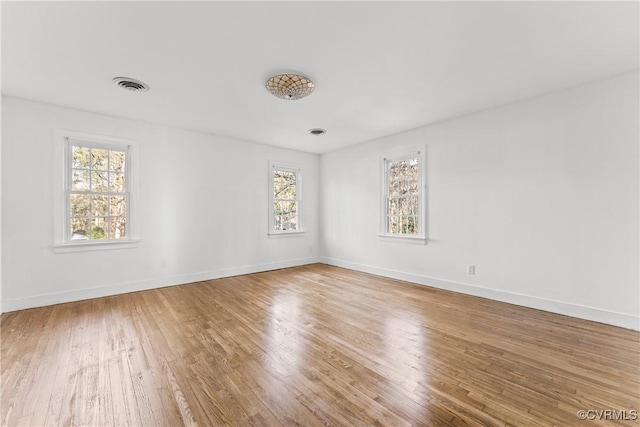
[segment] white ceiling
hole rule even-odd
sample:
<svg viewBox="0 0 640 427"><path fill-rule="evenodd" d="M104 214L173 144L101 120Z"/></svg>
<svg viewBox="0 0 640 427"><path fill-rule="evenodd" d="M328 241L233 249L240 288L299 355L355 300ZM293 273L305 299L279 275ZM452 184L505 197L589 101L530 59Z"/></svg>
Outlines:
<svg viewBox="0 0 640 427"><path fill-rule="evenodd" d="M181 127L299 150L320 153L472 112L637 69L639 65L639 2L169 2L6 2L2 2L2 94L112 115ZM264 87L267 77L289 71L304 73L316 83L316 92L300 101L285 101L271 96ZM123 91L110 81L117 76L137 78L152 86L146 94ZM329 132L321 137L307 135L308 128L323 127Z"/></svg>

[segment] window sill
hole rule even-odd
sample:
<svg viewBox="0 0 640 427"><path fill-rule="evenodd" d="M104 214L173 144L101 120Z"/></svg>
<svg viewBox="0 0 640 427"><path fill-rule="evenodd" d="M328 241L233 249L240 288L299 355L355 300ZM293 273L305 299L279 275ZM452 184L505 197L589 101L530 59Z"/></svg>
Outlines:
<svg viewBox="0 0 640 427"><path fill-rule="evenodd" d="M301 236L305 234L305 230L301 230L299 231L291 231L273 232L269 232L268 235L269 238L281 238L292 237Z"/></svg>
<svg viewBox="0 0 640 427"><path fill-rule="evenodd" d="M419 236L408 236L388 234L378 234L379 238L383 241L414 244L423 245L427 245L427 238Z"/></svg>
<svg viewBox="0 0 640 427"><path fill-rule="evenodd" d="M54 253L63 253L82 252L95 251L136 248L140 242L139 238L130 240L122 241L95 242L55 244L52 247Z"/></svg>

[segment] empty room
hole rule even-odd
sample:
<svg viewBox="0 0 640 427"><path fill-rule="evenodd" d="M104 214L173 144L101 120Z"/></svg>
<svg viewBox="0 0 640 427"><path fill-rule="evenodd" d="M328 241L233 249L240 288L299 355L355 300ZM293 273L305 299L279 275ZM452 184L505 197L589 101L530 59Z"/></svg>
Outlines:
<svg viewBox="0 0 640 427"><path fill-rule="evenodd" d="M628 426L640 423L640 2L538 2L364 2L246 1L224 2L1 1L0 425L5 426Z"/></svg>

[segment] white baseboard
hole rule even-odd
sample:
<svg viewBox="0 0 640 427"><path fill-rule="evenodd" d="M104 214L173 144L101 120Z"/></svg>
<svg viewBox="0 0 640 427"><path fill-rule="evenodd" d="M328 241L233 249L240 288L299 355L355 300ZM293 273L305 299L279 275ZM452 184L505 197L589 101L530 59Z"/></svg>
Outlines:
<svg viewBox="0 0 640 427"><path fill-rule="evenodd" d="M488 288L415 274L371 266L332 258L310 257L278 262L236 267L182 275L129 282L94 288L90 288L43 294L21 298L2 298L2 313L25 309L145 290L216 279L311 264L321 262L326 264L433 287L491 299L522 306L640 331L640 318L629 314L610 311L564 302Z"/></svg>
<svg viewBox="0 0 640 427"><path fill-rule="evenodd" d="M202 272L169 277L162 277L146 280L129 282L100 287L81 289L36 295L22 298L2 298L2 313L25 309L82 300L146 290L197 282L279 269L311 264L321 262L321 257L310 257L271 263L260 264L230 268Z"/></svg>
<svg viewBox="0 0 640 427"><path fill-rule="evenodd" d="M326 264L419 284L481 297L531 308L607 324L634 330L640 330L640 317L628 314L610 311L559 301L488 288L420 275L366 265L332 258L322 258L322 262Z"/></svg>

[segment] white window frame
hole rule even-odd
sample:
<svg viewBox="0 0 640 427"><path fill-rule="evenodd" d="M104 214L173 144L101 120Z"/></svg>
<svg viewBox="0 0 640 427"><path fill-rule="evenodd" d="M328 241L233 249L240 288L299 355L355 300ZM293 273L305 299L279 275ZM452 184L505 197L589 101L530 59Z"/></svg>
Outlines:
<svg viewBox="0 0 640 427"><path fill-rule="evenodd" d="M81 132L65 130L55 130L54 135L54 177L53 182L54 210L53 251L57 253L103 250L132 248L137 246L140 240L137 236L138 228L137 218L135 214L137 207L137 182L136 178L138 145L133 141L126 140ZM79 240L71 240L70 231L70 205L68 201L71 185L71 145L114 150L125 151L126 155L125 180L127 187L127 237L123 239Z"/></svg>
<svg viewBox="0 0 640 427"><path fill-rule="evenodd" d="M268 235L270 238L277 237L284 237L299 236L305 233L303 218L303 185L301 168L297 165L285 162L273 161L269 161L268 172L268 196L269 194ZM274 230L275 215L274 208L274 170L279 170L292 172L296 173L296 192L297 214L297 230Z"/></svg>
<svg viewBox="0 0 640 427"><path fill-rule="evenodd" d="M380 230L378 235L382 240L418 244L426 244L428 239L427 237L426 206L426 147L418 147L389 153L385 156L381 157L381 186L380 209ZM416 157L418 160L418 168L419 172L418 183L420 190L418 196L418 234L410 234L390 233L388 230L388 200L389 194L388 163Z"/></svg>

